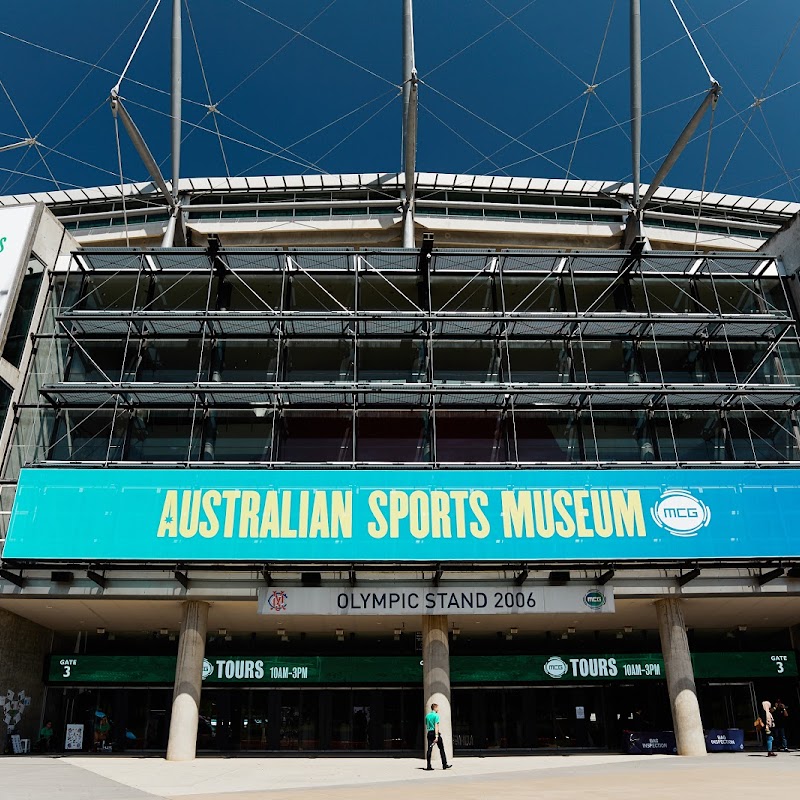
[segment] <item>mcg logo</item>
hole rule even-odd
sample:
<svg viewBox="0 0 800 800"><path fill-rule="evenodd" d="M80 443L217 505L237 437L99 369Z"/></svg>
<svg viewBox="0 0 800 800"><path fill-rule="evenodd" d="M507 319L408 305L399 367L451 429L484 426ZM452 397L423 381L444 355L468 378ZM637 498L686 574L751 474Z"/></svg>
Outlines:
<svg viewBox="0 0 800 800"><path fill-rule="evenodd" d="M704 502L693 496L690 492L683 490L666 490L651 509L651 515L655 523L673 535L686 537L696 535L699 530L709 524L711 517L711 510Z"/></svg>

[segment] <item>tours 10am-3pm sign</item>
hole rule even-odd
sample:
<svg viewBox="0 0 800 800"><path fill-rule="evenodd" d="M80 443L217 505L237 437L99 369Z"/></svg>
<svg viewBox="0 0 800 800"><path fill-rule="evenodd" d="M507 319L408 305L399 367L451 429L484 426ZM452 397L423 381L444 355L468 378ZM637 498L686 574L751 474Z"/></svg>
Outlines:
<svg viewBox="0 0 800 800"><path fill-rule="evenodd" d="M78 469L41 467L22 470L3 556L8 559L119 561L301 562L468 561L476 562L553 561L792 558L800 556L795 530L800 514L800 470L362 470L268 470Z"/></svg>

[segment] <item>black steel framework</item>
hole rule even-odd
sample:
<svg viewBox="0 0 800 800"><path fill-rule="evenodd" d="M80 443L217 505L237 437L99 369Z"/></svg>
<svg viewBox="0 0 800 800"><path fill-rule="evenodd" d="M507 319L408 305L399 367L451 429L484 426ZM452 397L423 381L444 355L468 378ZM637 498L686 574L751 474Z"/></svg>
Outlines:
<svg viewBox="0 0 800 800"><path fill-rule="evenodd" d="M6 460L7 478L23 463L259 465L464 467L553 466L792 464L799 458L796 409L800 399L800 348L793 309L776 259L759 254L733 254L434 250L428 240L420 250L225 249L214 239L208 249L84 249L74 254L68 270L52 275L45 318L35 334L36 351L21 401L16 407L17 426Z"/></svg>

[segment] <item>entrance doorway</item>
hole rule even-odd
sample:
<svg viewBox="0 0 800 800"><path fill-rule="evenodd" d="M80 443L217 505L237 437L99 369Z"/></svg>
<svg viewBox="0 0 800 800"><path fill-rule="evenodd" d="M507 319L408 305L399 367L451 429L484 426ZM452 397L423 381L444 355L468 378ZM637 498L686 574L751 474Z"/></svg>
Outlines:
<svg viewBox="0 0 800 800"><path fill-rule="evenodd" d="M703 724L706 729L718 729L735 728L744 730L745 746L758 746L760 742L753 726L753 721L759 714L760 710L752 681L746 682L710 683L698 685L698 696Z"/></svg>

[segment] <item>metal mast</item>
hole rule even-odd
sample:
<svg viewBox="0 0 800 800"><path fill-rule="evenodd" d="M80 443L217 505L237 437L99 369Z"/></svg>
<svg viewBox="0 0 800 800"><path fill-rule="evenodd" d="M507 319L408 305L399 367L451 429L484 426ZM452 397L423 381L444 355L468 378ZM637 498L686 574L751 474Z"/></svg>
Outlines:
<svg viewBox="0 0 800 800"><path fill-rule="evenodd" d="M405 198L403 209L403 238L402 243L404 248L413 248L415 244L414 228L415 184L418 102L418 78L415 65L413 24L413 0L404 0L403 17L403 158L404 164Z"/></svg>
<svg viewBox="0 0 800 800"><path fill-rule="evenodd" d="M630 0L630 88L631 128L633 191L633 207L638 213L640 188L641 150L642 111L641 43L641 15L640 0Z"/></svg>
<svg viewBox="0 0 800 800"><path fill-rule="evenodd" d="M173 0L172 17L171 78L171 148L172 170L172 194L173 206L162 243L162 247L173 247L176 236L176 228L180 228L179 239L184 242L185 236L183 229L182 214L178 195L179 191L181 144L182 79L182 35L181 0Z"/></svg>

